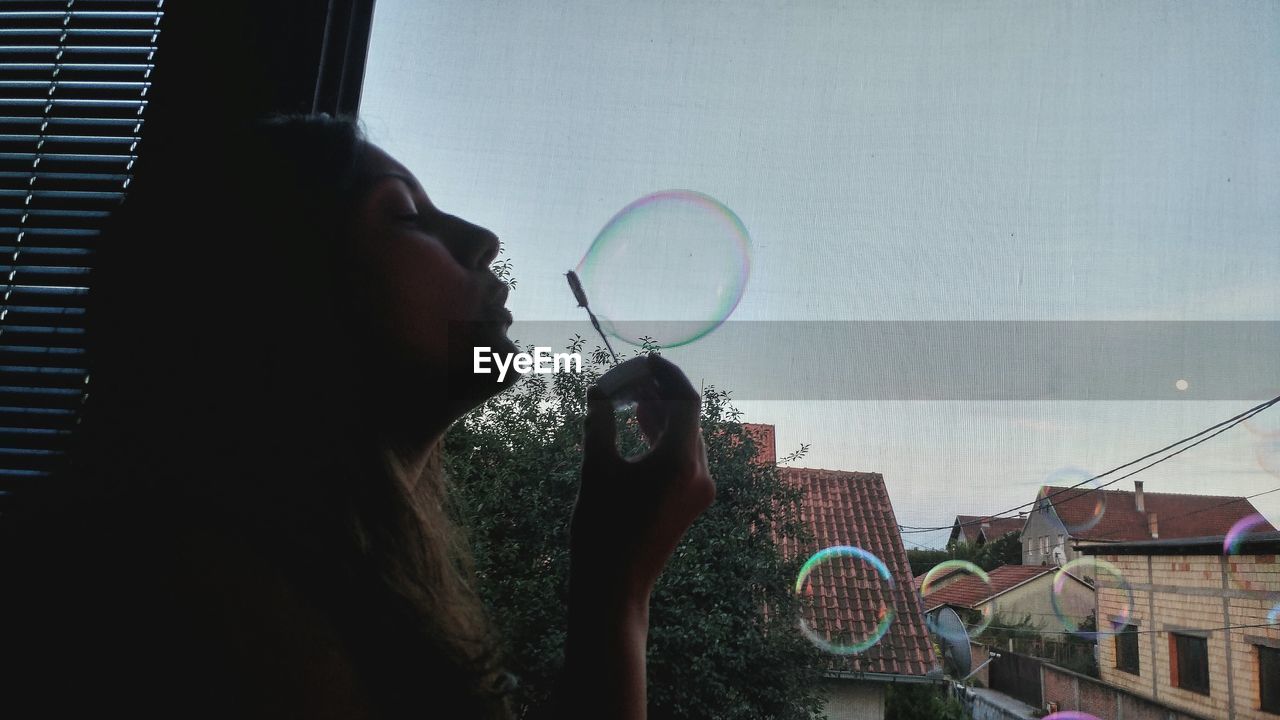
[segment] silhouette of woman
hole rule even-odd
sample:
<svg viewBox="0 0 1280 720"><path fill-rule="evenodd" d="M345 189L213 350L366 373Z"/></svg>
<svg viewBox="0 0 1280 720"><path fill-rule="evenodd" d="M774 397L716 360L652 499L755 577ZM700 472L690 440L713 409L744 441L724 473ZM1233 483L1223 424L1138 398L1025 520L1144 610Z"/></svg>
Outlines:
<svg viewBox="0 0 1280 720"><path fill-rule="evenodd" d="M104 235L88 311L91 382L68 466L57 478L36 486L6 520L5 564L13 581L3 609L16 631L5 643L6 703L37 703L43 717L125 710L131 717L465 718L508 717L510 683L471 582L467 552L454 529L436 447L448 425L503 387L468 370L473 346L515 351L507 336L506 286L489 270L499 245L493 233L437 209L414 175L341 118L278 117L209 138L209 146L152 155ZM655 356L648 361L659 391L647 401L655 448L637 463L617 456L611 403L594 390L589 394L581 488L572 521L569 625L563 674L550 714L557 717L641 718L645 715L645 647L650 589L683 533L715 496L698 425L699 396L676 366Z"/></svg>

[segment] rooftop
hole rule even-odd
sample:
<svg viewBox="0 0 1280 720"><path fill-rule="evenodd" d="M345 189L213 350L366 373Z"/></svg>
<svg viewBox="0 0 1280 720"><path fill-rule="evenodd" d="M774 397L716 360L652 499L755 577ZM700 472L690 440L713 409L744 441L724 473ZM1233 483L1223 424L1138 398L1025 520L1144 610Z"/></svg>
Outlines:
<svg viewBox="0 0 1280 720"><path fill-rule="evenodd" d="M1086 488L1074 489L1042 485L1038 498L1048 496L1058 516L1068 528L1082 528L1070 533L1075 540L1116 541L1134 541L1176 538L1188 538L1225 535L1236 522L1258 512L1247 498L1222 496L1142 492L1143 510L1138 510L1135 490L1090 490ZM1275 531L1274 526L1265 522L1255 530L1260 532ZM1153 538L1149 528L1154 513L1158 538Z"/></svg>
<svg viewBox="0 0 1280 720"><path fill-rule="evenodd" d="M956 540L957 536L965 542L972 544L976 543L980 532L987 541L997 539L1010 532L1021 532L1025 522L1025 518L1016 517L1008 518L995 518L983 516L957 515L953 525L952 538Z"/></svg>
<svg viewBox="0 0 1280 720"><path fill-rule="evenodd" d="M1077 549L1088 555L1110 554L1124 555L1224 555L1225 535L1212 536L1138 541L1114 543L1078 545ZM1233 554L1256 554L1273 555L1280 554L1280 532L1261 530L1247 534L1233 545Z"/></svg>
<svg viewBox="0 0 1280 720"><path fill-rule="evenodd" d="M971 609L1018 586L1044 575L1057 572L1058 567L1012 565L1003 565L989 572L989 585L976 576L968 575L925 596L923 602L926 612L931 611L939 606L946 605Z"/></svg>
<svg viewBox="0 0 1280 720"><path fill-rule="evenodd" d="M875 555L885 563L893 580L892 587L878 583L827 583L822 576L812 578L816 601L807 620L811 627L825 627L837 631L850 629L855 636L870 636L879 619L879 610L886 605L893 607L896 616L882 640L861 654L832 656L831 671L913 676L924 676L936 667L935 656L923 620L923 613L884 480L880 474L786 467L780 469L785 480L807 490L807 500L803 505L803 516L816 541L808 546L783 545L786 553L807 557L823 548L841 545L857 546Z"/></svg>

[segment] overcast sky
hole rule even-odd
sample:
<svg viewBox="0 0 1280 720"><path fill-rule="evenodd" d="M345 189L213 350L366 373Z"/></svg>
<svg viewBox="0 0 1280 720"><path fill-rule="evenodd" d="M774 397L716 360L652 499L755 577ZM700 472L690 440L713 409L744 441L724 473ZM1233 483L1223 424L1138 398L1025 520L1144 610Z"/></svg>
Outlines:
<svg viewBox="0 0 1280 720"><path fill-rule="evenodd" d="M714 196L737 213L753 239L751 279L733 320L1280 320L1280 6L1274 3L824 2L531 2L378 0L361 113L371 136L416 172L438 206L493 229L503 238L519 284L509 304L519 321L581 318L562 281L612 214L643 194L684 187ZM1159 377L1162 387L1187 378L1186 399L1058 401L741 401L748 420L776 424L781 454L809 442L808 466L884 473L901 524L948 525L955 514L984 514L1029 501L1039 483L1066 465L1102 472L1236 414L1254 403L1194 400L1195 391L1215 377ZM1248 495L1280 486L1274 455L1258 458L1256 436L1239 427L1143 475L1149 491ZM1280 491L1254 502L1280 525ZM694 344L686 352L702 381L723 385L714 368L697 367ZM858 363L815 350L802 364ZM859 362L874 362L876 348L859 348ZM937 545L945 532L907 538Z"/></svg>

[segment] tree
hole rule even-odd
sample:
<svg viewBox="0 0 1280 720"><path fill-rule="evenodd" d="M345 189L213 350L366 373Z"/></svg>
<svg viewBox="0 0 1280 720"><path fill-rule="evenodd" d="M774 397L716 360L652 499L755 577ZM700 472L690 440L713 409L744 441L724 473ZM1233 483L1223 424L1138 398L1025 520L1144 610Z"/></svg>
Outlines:
<svg viewBox="0 0 1280 720"><path fill-rule="evenodd" d="M943 561L956 559L971 562L985 571L990 571L1000 566L1008 564L1016 565L1021 564L1021 543L1018 533L1007 533L1001 537L979 546L964 542L960 542L949 545L947 549L909 549L907 552L913 575L919 576Z"/></svg>
<svg viewBox="0 0 1280 720"><path fill-rule="evenodd" d="M800 491L783 483L775 465L755 464L755 446L724 390L704 389L702 423L711 472L717 483L717 501L687 533L655 589L650 619L649 667L651 715L670 718L785 719L811 718L819 709L821 655L796 630L797 603L790 587L804 558L784 558L779 551L779 538L804 538L799 513ZM601 374L609 356L598 349L585 359L582 373L531 374L456 424L445 437L445 460L457 513L471 537L480 592L504 640L511 670L519 677L518 701L526 710L547 699L562 659L566 614L568 565L567 527L577 489L586 388ZM631 415L620 428L619 444L627 455L644 449ZM585 343L578 337L567 349L581 353Z"/></svg>
<svg viewBox="0 0 1280 720"><path fill-rule="evenodd" d="M895 684L888 685L886 703L885 720L967 720L969 716L960 702L949 695L939 686L928 684Z"/></svg>

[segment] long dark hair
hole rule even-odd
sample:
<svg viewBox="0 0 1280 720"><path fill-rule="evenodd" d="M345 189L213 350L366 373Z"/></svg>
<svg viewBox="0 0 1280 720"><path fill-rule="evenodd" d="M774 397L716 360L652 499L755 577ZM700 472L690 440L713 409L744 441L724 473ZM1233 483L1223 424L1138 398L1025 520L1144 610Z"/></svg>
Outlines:
<svg viewBox="0 0 1280 720"><path fill-rule="evenodd" d="M178 523L234 525L291 583L320 604L340 628L360 677L386 715L410 715L447 704L463 717L501 717L505 713L494 641L470 581L469 555L451 520L444 478L436 461L419 477L411 477L402 453L381 435L368 398L371 366L349 285L351 211L366 188L359 168L367 144L353 120L294 115L261 121L148 159L106 233L94 276L89 312L90 382L81 425L67 470L30 503L32 518L71 517L70 506L100 515L105 508L139 527Z"/></svg>

